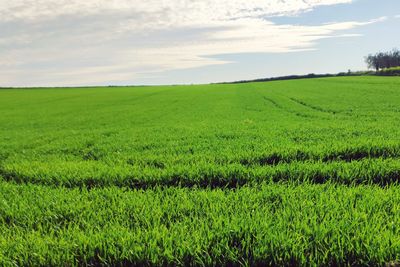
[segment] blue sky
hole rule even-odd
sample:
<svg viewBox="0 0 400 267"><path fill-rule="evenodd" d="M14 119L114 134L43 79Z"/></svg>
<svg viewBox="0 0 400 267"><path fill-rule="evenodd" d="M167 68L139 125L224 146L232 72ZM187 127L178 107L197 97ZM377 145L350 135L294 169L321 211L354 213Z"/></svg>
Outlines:
<svg viewBox="0 0 400 267"><path fill-rule="evenodd" d="M396 0L245 0L179 0L163 1L115 0L111 1L95 0L80 1L76 0L18 0L10 1L0 0L0 86L53 86L205 83L269 77L294 74L323 73L366 69L363 57L368 54L400 47L400 1Z"/></svg>

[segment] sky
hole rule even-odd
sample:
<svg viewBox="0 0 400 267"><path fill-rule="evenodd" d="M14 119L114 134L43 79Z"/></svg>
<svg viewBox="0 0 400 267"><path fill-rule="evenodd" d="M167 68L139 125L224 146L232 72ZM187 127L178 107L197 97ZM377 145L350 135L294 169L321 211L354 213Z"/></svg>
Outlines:
<svg viewBox="0 0 400 267"><path fill-rule="evenodd" d="M363 58L368 54L400 47L400 0L154 0L0 0L0 87L123 85L191 84L234 81L297 74L320 73L333 73L342 71L367 69Z"/></svg>

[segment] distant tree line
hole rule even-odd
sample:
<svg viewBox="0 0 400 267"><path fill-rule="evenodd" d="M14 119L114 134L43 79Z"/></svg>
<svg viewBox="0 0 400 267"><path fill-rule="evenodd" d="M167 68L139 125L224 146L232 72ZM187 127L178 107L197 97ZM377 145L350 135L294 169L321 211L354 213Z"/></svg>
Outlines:
<svg viewBox="0 0 400 267"><path fill-rule="evenodd" d="M222 82L218 84L229 84L257 82L268 82L272 81L289 80L303 79L322 78L335 77L350 76L354 76L369 75L373 73L371 72L363 72L365 71L357 72L351 72L350 70L347 72L342 72L334 74L316 74L312 73L304 75L293 75L274 77L249 80L242 80L230 82Z"/></svg>
<svg viewBox="0 0 400 267"><path fill-rule="evenodd" d="M381 52L377 53L374 55L371 54L366 57L365 60L369 68L375 69L377 71L388 68L396 67L400 66L400 50L396 49L391 50L393 51L385 52Z"/></svg>
<svg viewBox="0 0 400 267"><path fill-rule="evenodd" d="M375 54L371 54L365 57L365 61L368 65L368 68L377 70L376 72L371 70L365 71L354 71L348 70L347 72L343 72L331 74L330 73L324 74L316 74L312 73L304 75L293 75L274 77L268 78L264 78L249 80L242 80L230 82L221 82L220 84L242 83L259 82L264 82L284 80L308 79L315 78L341 77L346 76L366 76L370 75L385 76L400 76L400 50L394 49L388 52L380 52Z"/></svg>

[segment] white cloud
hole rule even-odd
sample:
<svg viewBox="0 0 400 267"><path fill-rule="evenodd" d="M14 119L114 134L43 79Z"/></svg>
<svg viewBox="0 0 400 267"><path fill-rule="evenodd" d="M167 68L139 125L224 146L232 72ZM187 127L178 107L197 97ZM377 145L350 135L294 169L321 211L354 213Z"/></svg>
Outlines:
<svg viewBox="0 0 400 267"><path fill-rule="evenodd" d="M349 0L212 0L115 0L111 1L89 0L84 1L78 0L0 0L0 26L3 30L0 34L0 80L6 85L52 85L99 84L131 82L137 77L149 73L230 63L212 57L213 55L256 52L275 53L313 49L317 40L337 36L345 36L341 31L350 29L379 21L358 22L352 21L311 26L297 25L279 25L267 20L271 16L290 15L308 11L318 6L352 2Z"/></svg>
<svg viewBox="0 0 400 267"><path fill-rule="evenodd" d="M0 17L4 20L27 19L46 19L59 16L79 14L81 15L100 14L104 12L133 12L155 17L156 21L176 26L180 24L209 23L212 21L223 21L247 17L252 17L262 15L275 15L292 14L311 9L317 6L344 3L349 3L353 0L292 0L288 1L276 0L148 0L144 1L140 0L37 0L2 0L0 3Z"/></svg>

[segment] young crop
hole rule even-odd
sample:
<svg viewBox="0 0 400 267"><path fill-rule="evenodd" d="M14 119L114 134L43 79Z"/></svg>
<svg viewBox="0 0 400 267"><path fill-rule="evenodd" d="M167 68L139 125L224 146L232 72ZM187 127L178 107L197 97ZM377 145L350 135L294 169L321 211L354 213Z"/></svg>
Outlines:
<svg viewBox="0 0 400 267"><path fill-rule="evenodd" d="M225 84L187 86L18 89L0 89L0 265L24 266L127 265L217 266L222 265L271 265L302 266L375 265L396 264L400 262L400 126L400 80L396 77L338 77L257 83Z"/></svg>
<svg viewBox="0 0 400 267"><path fill-rule="evenodd" d="M0 264L31 265L88 265L92 264L111 265L216 265L242 264L247 265L381 265L400 258L400 192L398 187L359 186L355 187L328 185L261 185L257 187L244 187L234 191L218 189L156 188L149 190L129 190L113 187L102 189L84 190L0 183L0 232Z"/></svg>

